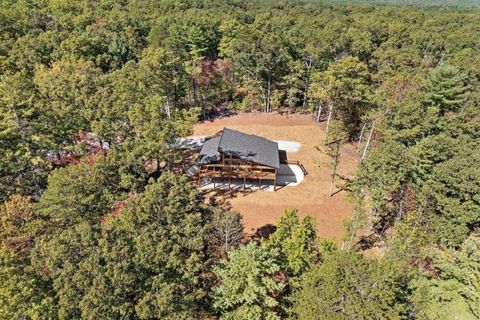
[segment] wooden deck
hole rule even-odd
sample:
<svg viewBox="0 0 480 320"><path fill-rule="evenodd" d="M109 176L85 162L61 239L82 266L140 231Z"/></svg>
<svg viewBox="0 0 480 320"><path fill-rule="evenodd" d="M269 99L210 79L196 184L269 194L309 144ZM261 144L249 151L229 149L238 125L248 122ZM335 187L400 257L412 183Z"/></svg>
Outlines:
<svg viewBox="0 0 480 320"><path fill-rule="evenodd" d="M199 165L198 182L200 184L203 178L208 178L212 179L215 188L215 179L219 178L221 179L229 179L229 190L231 187L231 179L243 179L244 183L244 188L245 190L246 180L249 179L259 180L259 185L261 185L262 180L273 180L275 191L277 176L277 169L267 166L258 164L251 161L230 157L222 157L221 162L215 163L203 164Z"/></svg>

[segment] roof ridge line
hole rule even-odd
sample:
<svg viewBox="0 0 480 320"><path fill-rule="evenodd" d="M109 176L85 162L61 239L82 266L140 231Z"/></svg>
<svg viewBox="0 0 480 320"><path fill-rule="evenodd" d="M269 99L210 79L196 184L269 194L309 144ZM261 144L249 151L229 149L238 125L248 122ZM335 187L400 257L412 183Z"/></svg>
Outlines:
<svg viewBox="0 0 480 320"><path fill-rule="evenodd" d="M224 133L224 131L226 128L225 126L222 131L222 135L221 135L218 145L217 150L219 153L221 148L220 147L223 137Z"/></svg>

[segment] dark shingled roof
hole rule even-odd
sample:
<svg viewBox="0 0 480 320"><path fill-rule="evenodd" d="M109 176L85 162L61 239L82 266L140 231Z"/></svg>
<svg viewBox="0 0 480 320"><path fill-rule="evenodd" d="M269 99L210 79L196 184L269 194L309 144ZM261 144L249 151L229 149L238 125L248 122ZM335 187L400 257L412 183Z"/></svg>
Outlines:
<svg viewBox="0 0 480 320"><path fill-rule="evenodd" d="M256 163L272 167L278 169L280 165L278 147L278 143L255 135L246 134L241 132L226 128L224 128L222 135L206 141L200 153L198 161L201 164L209 163L219 161L221 152L222 153L227 156L237 157L241 159L252 161Z"/></svg>
<svg viewBox="0 0 480 320"><path fill-rule="evenodd" d="M220 159L220 154L218 151L218 146L221 138L220 136L218 137L214 137L210 139L205 141L199 155L197 162L200 164L206 164L219 161Z"/></svg>

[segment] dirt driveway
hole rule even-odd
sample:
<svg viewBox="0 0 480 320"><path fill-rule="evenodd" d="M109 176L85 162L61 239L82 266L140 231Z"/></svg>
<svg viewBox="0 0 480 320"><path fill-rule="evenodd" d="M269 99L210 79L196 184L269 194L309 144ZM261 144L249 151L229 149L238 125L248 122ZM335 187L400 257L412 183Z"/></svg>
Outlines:
<svg viewBox="0 0 480 320"><path fill-rule="evenodd" d="M298 152L287 153L288 159L300 161L308 173L304 181L297 186L291 187L284 187L275 192L238 192L221 197L231 204L232 208L242 214L246 232L253 233L259 228L276 223L286 208L297 208L301 215L315 216L319 235L328 238L335 238L340 242L344 231L342 221L352 215L352 205L347 201L346 193L342 191L331 197L329 196L330 170L322 165L329 161L327 157L316 149L324 135L324 124L315 124L310 116L304 115L283 116L276 114L254 113L242 113L237 115L197 124L194 129L194 135L202 136L214 134L226 127L265 137L272 140L298 141L302 145ZM341 147L339 173L344 176L352 176L358 164L359 156L354 146L348 144Z"/></svg>

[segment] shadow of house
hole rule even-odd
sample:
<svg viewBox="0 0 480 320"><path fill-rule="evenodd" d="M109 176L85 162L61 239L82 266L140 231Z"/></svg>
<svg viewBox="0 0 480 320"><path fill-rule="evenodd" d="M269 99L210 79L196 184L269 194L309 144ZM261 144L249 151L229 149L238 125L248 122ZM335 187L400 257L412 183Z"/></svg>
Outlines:
<svg viewBox="0 0 480 320"><path fill-rule="evenodd" d="M281 149L278 150L279 156L279 160L281 164L286 164L288 163L288 159L286 150L279 150Z"/></svg>

